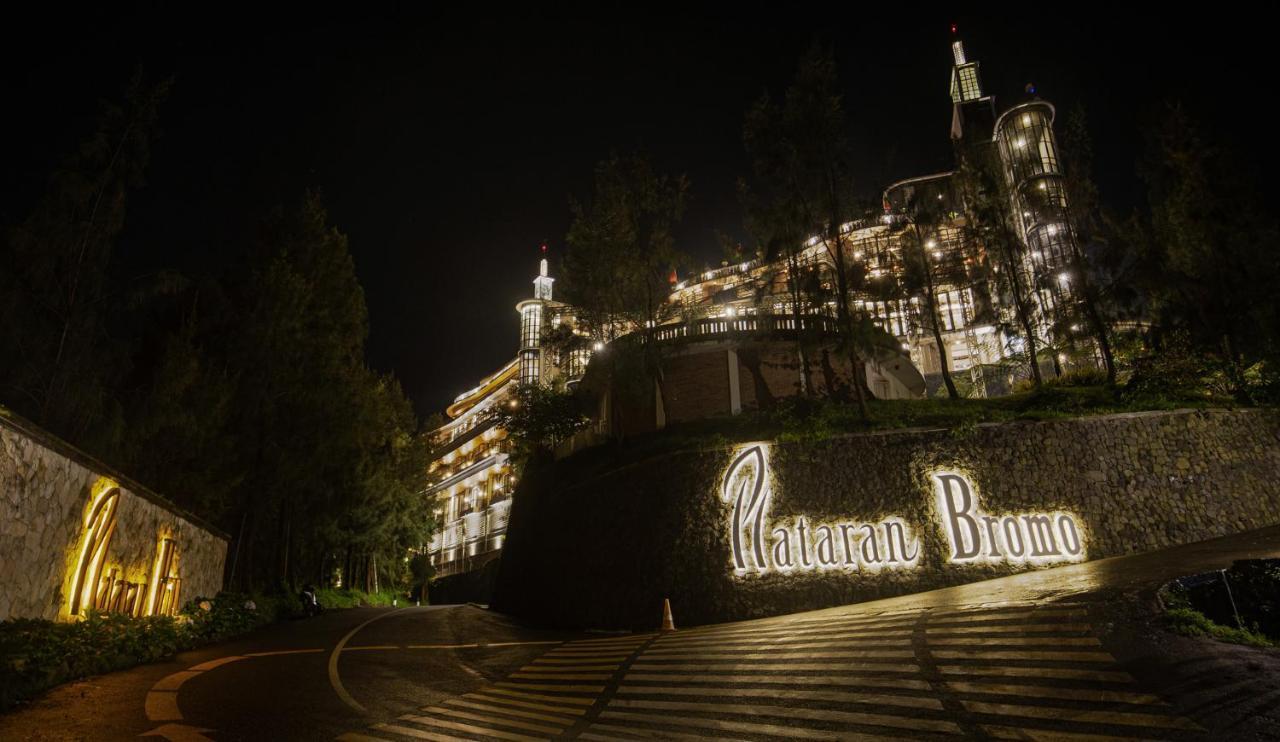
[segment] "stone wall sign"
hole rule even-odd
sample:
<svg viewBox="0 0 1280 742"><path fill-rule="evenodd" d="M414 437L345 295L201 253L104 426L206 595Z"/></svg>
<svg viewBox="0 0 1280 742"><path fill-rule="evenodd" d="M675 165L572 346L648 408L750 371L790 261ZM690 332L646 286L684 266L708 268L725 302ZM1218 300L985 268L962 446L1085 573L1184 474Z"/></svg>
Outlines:
<svg viewBox="0 0 1280 742"><path fill-rule="evenodd" d="M731 506L727 523L733 575L740 577L754 574L846 570L914 569L920 564L921 546L910 523L895 513L872 520L826 520L800 514L789 520L769 517L774 484L769 470L769 443L750 443L736 450L720 482L720 497ZM935 487L937 523L930 525L942 531L949 547L947 562L958 564L977 562L1044 565L1085 560L1086 554L1083 532L1074 513L1059 511L991 515L982 510L972 482L960 472L936 471L930 477Z"/></svg>

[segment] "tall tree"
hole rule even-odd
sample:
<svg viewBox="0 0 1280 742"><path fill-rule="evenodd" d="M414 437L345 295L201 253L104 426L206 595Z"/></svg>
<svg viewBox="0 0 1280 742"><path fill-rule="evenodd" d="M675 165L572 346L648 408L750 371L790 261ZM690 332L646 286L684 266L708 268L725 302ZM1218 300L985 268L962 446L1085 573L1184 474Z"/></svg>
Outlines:
<svg viewBox="0 0 1280 742"><path fill-rule="evenodd" d="M1142 175L1148 186L1150 221L1138 220L1147 269L1143 275L1148 293L1154 297L1157 319L1166 330L1184 329L1199 346L1221 360L1233 390L1244 397L1248 394L1244 371L1248 365L1273 352L1277 341L1277 313L1274 288L1280 281L1280 263L1277 259L1278 233L1276 221L1257 206L1255 190L1227 151L1206 142L1196 124L1181 106L1170 106L1156 131Z"/></svg>
<svg viewBox="0 0 1280 742"><path fill-rule="evenodd" d="M657 173L646 155L613 156L597 165L592 198L588 202L572 201L573 219L567 238L568 247L562 268L569 302L578 309L578 318L596 340L610 345L604 351L615 391L619 384L638 384L646 397L654 389L661 399L663 383L661 345L655 341L659 326L676 314L679 308L669 301L671 271L687 260L675 245L674 230L683 214L689 185L685 177ZM633 333L632 341L615 343L621 336Z"/></svg>
<svg viewBox="0 0 1280 742"><path fill-rule="evenodd" d="M1114 385L1116 378L1116 366L1112 348L1110 324L1104 316L1102 305L1103 291L1099 278L1100 274L1085 257L1086 249L1096 254L1105 248L1102 231L1097 188L1092 179L1093 146L1084 108L1077 106L1069 113L1063 139L1065 185L1069 223L1074 238L1071 242L1072 272L1076 279L1077 299L1081 310L1102 356L1108 382Z"/></svg>
<svg viewBox="0 0 1280 742"><path fill-rule="evenodd" d="M28 218L5 235L0 267L0 313L7 320L0 324L0 353L7 361L0 365L0 392L14 407L43 426L103 454L113 453L118 442L121 412L116 390L126 362L127 346L110 334L112 312L124 301L125 292L111 276L111 256L124 222L129 191L141 185L156 127L158 107L169 84L149 85L135 74L121 103L104 103L96 129L52 175L44 195Z"/></svg>
<svg viewBox="0 0 1280 742"><path fill-rule="evenodd" d="M1012 211L1010 194L1003 175L995 158L958 151L957 156L959 163L958 180L970 218L962 230L966 239L976 242L995 258L996 265L992 270L998 285L1014 308L1014 320L1021 329L1022 353L1026 354L1030 375L1036 389L1043 385L1038 356L1038 342L1033 319L1034 309L1020 258L1022 246Z"/></svg>
<svg viewBox="0 0 1280 742"><path fill-rule="evenodd" d="M330 551L338 548L354 556L342 559L350 571L353 558L365 575L379 553L375 545L396 543L377 539L401 530L394 528L413 488L392 488L401 479L388 473L417 427L397 384L366 369L363 358L368 315L345 236L332 226L319 196L309 193L297 209L281 210L266 224L249 274L239 282L243 316L227 349L228 363L237 380L236 417L231 425L240 437L245 476L236 493L239 505L236 514L240 578L246 586L292 582L300 575L313 576Z"/></svg>
<svg viewBox="0 0 1280 742"><path fill-rule="evenodd" d="M811 373L806 328L814 324L808 317L813 300L811 289L822 285L813 279L817 270L806 257L806 240L813 225L796 199L787 197L793 192L793 180L790 166L794 159L789 149L789 140L777 130L781 124L777 108L766 94L748 111L743 134L744 145L752 162L753 178L739 180L739 193L747 208L748 231L761 243L765 264L781 266L765 276L763 288L767 290L779 273L785 284L794 333L799 375L798 384L802 396L812 395Z"/></svg>
<svg viewBox="0 0 1280 742"><path fill-rule="evenodd" d="M870 318L854 302L853 293L865 279L865 268L853 260L845 225L859 214L851 174L846 120L834 58L830 50L814 44L801 59L795 78L780 103L765 94L748 113L744 137L758 181L768 181L769 187L758 189L756 211L759 221L770 226L770 237L777 240L780 253L801 249L793 241L813 234L822 242L830 267L840 335L854 370L853 387L861 414L867 417L865 359L876 351L871 346L877 336ZM799 305L796 278L792 278L793 306Z"/></svg>
<svg viewBox="0 0 1280 742"><path fill-rule="evenodd" d="M913 198L908 205L907 214L908 219L901 244L902 276L901 280L904 293L913 299L920 298L922 305L921 318L926 329L932 334L939 356L941 373L949 398L956 399L960 396L951 375L949 353L943 339L941 313L937 297L940 285L960 286L967 283L961 252L951 245L941 245L939 225L942 215L925 199Z"/></svg>

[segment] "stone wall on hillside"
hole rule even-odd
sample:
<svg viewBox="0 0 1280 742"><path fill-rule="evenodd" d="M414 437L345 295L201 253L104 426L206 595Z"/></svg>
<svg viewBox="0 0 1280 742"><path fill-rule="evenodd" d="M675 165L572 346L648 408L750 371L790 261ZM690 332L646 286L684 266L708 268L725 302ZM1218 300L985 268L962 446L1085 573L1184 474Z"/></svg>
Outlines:
<svg viewBox="0 0 1280 742"><path fill-rule="evenodd" d="M669 596L682 623L700 624L824 607L985 579L1018 571L1158 549L1280 523L1280 413L1274 410L1183 410L977 426L969 430L911 430L852 435L816 442L764 443L679 451L619 464L590 449L558 462L532 466L518 488L493 606L538 623L593 628L653 628L663 599ZM765 474L756 477L755 459Z"/></svg>
<svg viewBox="0 0 1280 742"><path fill-rule="evenodd" d="M108 499L115 499L100 515L114 517L114 529L105 518L97 532L102 550L97 585L107 585L103 605L132 606L132 613L164 612L145 607L154 593L167 589L180 603L198 596L212 596L221 589L227 541L224 536L154 494L110 471L106 467L26 423L10 418L0 418L0 619L19 618L68 619L70 600L81 565L95 507ZM169 553L167 569L156 565ZM164 580L150 579L159 571Z"/></svg>

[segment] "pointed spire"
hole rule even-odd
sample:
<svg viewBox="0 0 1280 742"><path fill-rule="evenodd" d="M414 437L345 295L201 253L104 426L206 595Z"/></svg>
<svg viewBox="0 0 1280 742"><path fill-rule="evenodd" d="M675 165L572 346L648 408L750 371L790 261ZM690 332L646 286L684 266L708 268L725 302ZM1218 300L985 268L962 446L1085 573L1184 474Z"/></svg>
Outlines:
<svg viewBox="0 0 1280 742"><path fill-rule="evenodd" d="M952 39L951 45L954 63L950 81L950 93L953 103L959 104L984 98L978 71L978 61L971 62L967 60L963 42L958 35L958 27L953 23L951 27Z"/></svg>
<svg viewBox="0 0 1280 742"><path fill-rule="evenodd" d="M533 298L541 300L548 301L552 300L554 278L549 277L548 259L545 256L547 252L547 245L544 241L540 246L540 251L543 256L540 260L539 265L539 274L533 281L535 290Z"/></svg>

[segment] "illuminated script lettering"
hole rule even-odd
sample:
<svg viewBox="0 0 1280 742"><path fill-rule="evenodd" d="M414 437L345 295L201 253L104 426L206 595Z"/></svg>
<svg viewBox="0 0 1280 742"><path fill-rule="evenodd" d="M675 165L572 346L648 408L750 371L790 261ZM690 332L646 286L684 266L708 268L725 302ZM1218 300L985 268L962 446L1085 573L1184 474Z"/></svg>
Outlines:
<svg viewBox="0 0 1280 742"><path fill-rule="evenodd" d="M1044 564L1084 560L1085 550L1081 530L1074 514L1060 511L993 515L983 512L971 485L963 475L950 472L937 472L932 477L943 527L949 543L949 560L953 562L1019 563Z"/></svg>
<svg viewBox="0 0 1280 742"><path fill-rule="evenodd" d="M831 522L819 521L800 515L788 521L769 517L771 494L767 447L763 444L754 444L739 451L726 472L722 486L722 497L732 505L729 525L733 568L736 574L802 571L850 570L914 567L918 563L921 547L902 518L890 517L874 522L842 521Z"/></svg>
<svg viewBox="0 0 1280 742"><path fill-rule="evenodd" d="M86 517L80 548L70 583L71 590L68 611L69 616L78 616L91 611L121 613L138 616L151 615L174 615L178 604L180 582L177 570L177 545L172 539L162 536L159 540L149 579L126 580L122 566L108 564L109 548L117 526L117 508L121 500L119 488L105 478L95 485Z"/></svg>

